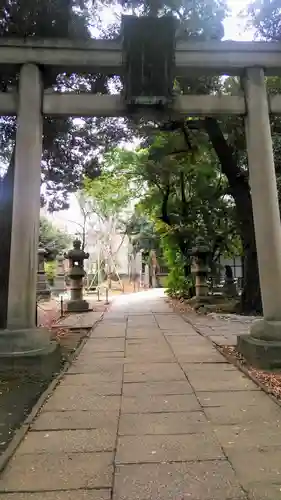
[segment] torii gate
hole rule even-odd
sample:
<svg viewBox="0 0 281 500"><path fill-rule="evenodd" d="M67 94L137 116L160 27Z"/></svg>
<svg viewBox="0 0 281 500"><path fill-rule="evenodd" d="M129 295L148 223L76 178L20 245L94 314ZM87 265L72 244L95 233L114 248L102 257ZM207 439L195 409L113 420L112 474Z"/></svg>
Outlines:
<svg viewBox="0 0 281 500"><path fill-rule="evenodd" d="M31 351L34 336L28 337L28 332L35 332L35 315L37 256L40 202L40 167L42 148L42 116L125 116L129 111L122 96L63 93L42 90L41 67L47 66L75 71L86 70L108 74L123 74L126 66L126 52L121 42L98 40L75 42L62 40L28 39L21 41L2 38L0 42L0 64L20 67L19 92L0 93L0 115L17 115L13 208L8 301L8 319L7 326L10 336L14 335L16 344L20 330L24 330ZM271 353L281 365L281 229L270 125L269 113L281 114L281 94L268 98L265 82L265 75L281 75L281 44L258 42L192 42L177 44L175 52L175 75L231 74L243 78L244 96L183 95L176 97L170 105L170 112L174 115L245 115L250 181L264 316L264 320L254 325L251 337L239 339L240 350L250 356L252 352ZM42 349L49 349L45 340L39 343Z"/></svg>

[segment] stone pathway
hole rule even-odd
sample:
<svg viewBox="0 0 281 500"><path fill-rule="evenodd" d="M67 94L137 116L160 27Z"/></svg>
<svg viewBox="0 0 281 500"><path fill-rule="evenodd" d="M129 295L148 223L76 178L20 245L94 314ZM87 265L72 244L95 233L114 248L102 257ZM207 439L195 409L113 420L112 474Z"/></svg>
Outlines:
<svg viewBox="0 0 281 500"><path fill-rule="evenodd" d="M236 345L237 337L239 335L247 334L249 331L249 326L259 318L255 317L230 314L218 314L214 313L205 315L198 315L194 313L190 313L189 315L185 315L187 321L191 323L204 337L208 337L211 341L218 345Z"/></svg>
<svg viewBox="0 0 281 500"><path fill-rule="evenodd" d="M127 500L281 500L281 409L253 383L223 358L208 339L200 335L168 306L158 290L118 297L95 329L86 345L33 423L32 429L19 447L0 479L0 500Z"/></svg>

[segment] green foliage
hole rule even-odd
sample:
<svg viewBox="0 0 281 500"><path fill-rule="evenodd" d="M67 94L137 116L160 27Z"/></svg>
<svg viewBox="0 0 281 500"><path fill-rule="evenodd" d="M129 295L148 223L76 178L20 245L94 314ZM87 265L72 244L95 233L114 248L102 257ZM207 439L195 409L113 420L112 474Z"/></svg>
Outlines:
<svg viewBox="0 0 281 500"><path fill-rule="evenodd" d="M185 276L184 269L186 263L182 254L177 246L173 242L168 236L162 238L161 243L163 251L163 258L169 270L168 275L166 281L166 286L168 295L174 298L190 298L192 295L193 287L192 276L187 277Z"/></svg>
<svg viewBox="0 0 281 500"><path fill-rule="evenodd" d="M46 249L48 253L47 257L51 262L58 254L62 253L68 249L71 243L71 236L67 233L57 228L47 217L41 216L40 220L39 241L39 246Z"/></svg>
<svg viewBox="0 0 281 500"><path fill-rule="evenodd" d="M217 258L222 252L227 250L232 244L232 240L237 236L233 202L227 192L227 180L221 175L216 158L210 149L203 146L197 148L193 151L187 151L179 142L184 140L177 134L162 135L161 138L157 137L155 142L149 148L149 161L142 165L142 173L148 185L148 189L139 206L156 220L160 220L169 226L171 234L181 249L182 253L186 256L193 243L195 235L206 237L210 243L213 251L213 258Z"/></svg>
<svg viewBox="0 0 281 500"><path fill-rule="evenodd" d="M219 39L223 37L224 32L222 22L227 12L227 2L223 0L202 1L200 0L117 0L118 4L128 11L136 13L138 15L174 15L179 21L178 33L177 36L182 39L191 38L201 39L204 38L215 38ZM106 4L112 4L117 2L108 0Z"/></svg>
<svg viewBox="0 0 281 500"><path fill-rule="evenodd" d="M136 200L136 181L135 168L138 163L138 156L133 152L117 148L110 150L104 155L102 165L102 173L98 178L93 180L86 177L84 181L84 193L91 201L93 207L93 211L102 219L106 219L113 216L122 218L126 210L133 206Z"/></svg>
<svg viewBox="0 0 281 500"><path fill-rule="evenodd" d="M97 198L113 210L118 211L119 206L114 204L120 200L115 194L116 188L121 198L121 207L131 199L137 201L134 212L126 225L126 232L133 247L133 252L156 250L159 258L163 257L164 262L169 268L168 287L172 295L191 296L194 288L190 268L190 251L197 236L203 236L210 246L212 254L212 262L214 266L220 255L225 254L230 255L239 245L239 240L233 200L228 194L228 186L226 178L221 174L216 157L206 142L198 143L194 137L192 148L188 148L183 134L179 132L167 133L158 132L154 136L149 147L145 149L138 149L134 152L118 149L109 153L105 171L99 179L90 182L89 194L97 193Z"/></svg>
<svg viewBox="0 0 281 500"><path fill-rule="evenodd" d="M141 251L149 253L152 250L159 251L159 236L155 229L155 225L153 221L149 220L137 209L132 215L128 222L126 226L126 233L133 248L133 253L137 254L137 253Z"/></svg>
<svg viewBox="0 0 281 500"><path fill-rule="evenodd" d="M45 273L48 281L50 285L53 285L55 276L56 274L56 261L54 261L52 260L45 263Z"/></svg>
<svg viewBox="0 0 281 500"><path fill-rule="evenodd" d="M109 147L115 147L121 140L128 139L132 136L132 131L124 127L124 120L112 118L83 118L78 122L72 118L54 119L50 117L44 117L43 150L41 167L44 190L42 201L50 211L58 210L67 207L68 194L77 190L81 186L85 173L93 179L100 173L99 157ZM95 15L94 10L86 0L0 0L0 37L16 37L23 40L27 37L34 37L85 40L90 38L89 23L90 14ZM42 73L44 87L62 91L83 92L87 91L104 93L108 92L107 83L108 78L95 72L74 74L72 72L60 74L57 70L45 67ZM16 117L3 117L0 122L0 161L7 169L12 161L15 141L16 125ZM18 69L3 65L0 69L0 91L7 91L8 87L18 86Z"/></svg>
<svg viewBox="0 0 281 500"><path fill-rule="evenodd" d="M280 41L281 37L280 27L281 19L281 5L279 0L253 0L248 7L248 15L250 15L250 20L249 25L256 30L256 36L261 39L269 41Z"/></svg>

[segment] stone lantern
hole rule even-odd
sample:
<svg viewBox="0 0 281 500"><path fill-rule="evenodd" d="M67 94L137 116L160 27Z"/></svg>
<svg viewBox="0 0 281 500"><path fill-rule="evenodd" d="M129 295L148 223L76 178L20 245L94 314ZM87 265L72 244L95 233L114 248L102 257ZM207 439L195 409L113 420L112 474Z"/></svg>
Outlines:
<svg viewBox="0 0 281 500"><path fill-rule="evenodd" d="M67 311L76 313L81 312L85 312L89 310L89 303L85 300L83 300L83 280L86 274L84 270L84 260L89 258L89 254L84 252L81 248L81 241L77 239L73 243L73 247L65 256L69 262L69 270L68 274L71 283L70 286L71 293L71 297L67 304Z"/></svg>
<svg viewBox="0 0 281 500"><path fill-rule="evenodd" d="M45 272L45 257L47 253L47 251L43 248L39 248L38 251L38 259L37 280L37 284L36 291L37 297L48 298L50 298L51 295L51 291L49 286L47 280Z"/></svg>
<svg viewBox="0 0 281 500"><path fill-rule="evenodd" d="M195 247L192 248L191 253L194 259L193 261L192 270L195 276L195 282L196 296L197 302L203 304L208 301L208 289L207 278L209 270L208 262L208 258L210 254L210 250L208 246L202 237L197 237Z"/></svg>

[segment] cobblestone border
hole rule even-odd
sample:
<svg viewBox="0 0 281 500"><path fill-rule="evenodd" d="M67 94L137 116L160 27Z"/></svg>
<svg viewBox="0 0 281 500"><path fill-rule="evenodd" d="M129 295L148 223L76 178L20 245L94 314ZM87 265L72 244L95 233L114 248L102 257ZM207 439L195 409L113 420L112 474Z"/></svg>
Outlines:
<svg viewBox="0 0 281 500"><path fill-rule="evenodd" d="M102 321L105 311L100 314L102 316L98 319L93 326L82 340L74 352L70 356L65 363L62 369L51 382L48 386L46 390L42 393L29 414L15 434L5 451L0 457L0 475L6 467L29 430L40 409L51 395L72 364L73 360L79 355L87 342L92 332L101 321Z"/></svg>

